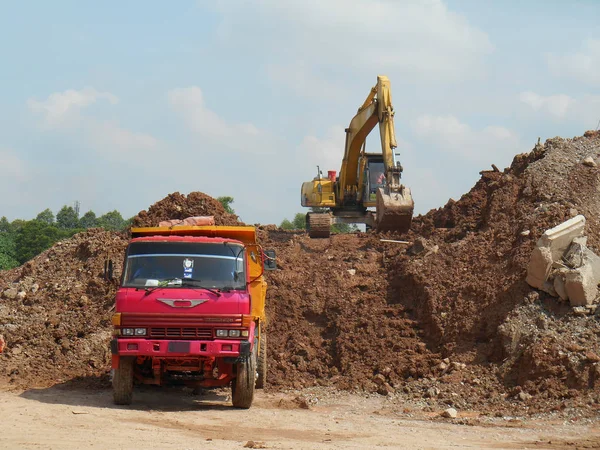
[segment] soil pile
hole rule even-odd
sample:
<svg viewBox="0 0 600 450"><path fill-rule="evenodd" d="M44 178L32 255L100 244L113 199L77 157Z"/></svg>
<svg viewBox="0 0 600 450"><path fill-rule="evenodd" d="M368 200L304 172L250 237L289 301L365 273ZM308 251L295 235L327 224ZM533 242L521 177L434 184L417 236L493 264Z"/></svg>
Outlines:
<svg viewBox="0 0 600 450"><path fill-rule="evenodd" d="M143 227L158 226L160 221L174 219L184 219L188 217L199 216L214 216L216 225L232 226L244 224L238 220L236 215L228 213L220 202L213 198L201 192L192 192L186 196L177 192L168 195L162 200L152 205L147 211L143 210L133 219L133 227Z"/></svg>
<svg viewBox="0 0 600 450"><path fill-rule="evenodd" d="M104 372L110 360L110 354L107 345L111 335L110 314L116 289L116 280L111 282L104 279L104 264L108 257L115 261L117 273L121 271L122 254L127 242L125 235L98 229L92 229L60 242L19 268L0 273L1 296L0 301L0 332L6 339L7 347L0 356L0 379L11 382L16 388L57 383L71 378Z"/></svg>
<svg viewBox="0 0 600 450"><path fill-rule="evenodd" d="M600 327L597 316L577 316L569 306L530 288L524 281L531 250L544 231L579 213L587 217L588 246L600 255L600 167L581 164L584 158L600 156L600 135L592 133L576 139L552 139L515 159L505 171L484 171L473 189L461 198L414 220L411 232L403 236L369 234L335 235L325 240L313 240L303 233L282 231L273 226L258 227L262 247L276 249L279 270L268 273L269 384L277 388L297 388L318 385L406 396L433 407L438 404L515 414L575 406L582 408L600 404ZM0 274L0 333L6 338L7 348L0 356L0 374L20 386L51 384L78 375L108 373L109 316L116 286L101 279L106 251L120 255L127 241L124 236L93 229L56 246L20 268ZM227 213L218 201L197 191L186 196L174 193L137 215L133 226L155 226L162 220L214 214L217 225L241 225L236 216ZM383 236L411 241L413 246L380 241Z"/></svg>

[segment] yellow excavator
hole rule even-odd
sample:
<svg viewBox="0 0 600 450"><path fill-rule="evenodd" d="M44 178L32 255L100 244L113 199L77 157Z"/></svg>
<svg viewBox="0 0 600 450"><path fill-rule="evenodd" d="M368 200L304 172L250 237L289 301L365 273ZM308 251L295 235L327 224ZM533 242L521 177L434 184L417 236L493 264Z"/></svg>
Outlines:
<svg viewBox="0 0 600 450"><path fill-rule="evenodd" d="M329 238L332 223L363 223L369 230L405 232L410 228L414 207L414 203L410 189L399 182L403 169L396 157L394 150L397 146L394 128L394 111L392 106L390 82L388 78L380 75L371 91L346 130L345 152L338 178L335 171L328 171L328 177L323 177L321 170L317 167L317 176L311 181L302 183L301 194L301 205L322 212L309 212L306 217L307 230L311 238ZM365 153L366 139L377 123L379 124L381 147L381 153Z"/></svg>

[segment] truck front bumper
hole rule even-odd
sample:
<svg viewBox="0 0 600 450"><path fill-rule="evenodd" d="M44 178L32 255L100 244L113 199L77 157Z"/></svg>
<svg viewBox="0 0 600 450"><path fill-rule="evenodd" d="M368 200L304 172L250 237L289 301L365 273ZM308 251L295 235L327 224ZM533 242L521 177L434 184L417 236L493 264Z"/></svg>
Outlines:
<svg viewBox="0 0 600 450"><path fill-rule="evenodd" d="M213 340L209 341L167 340L146 339L138 338L120 338L111 340L111 351L112 355L127 356L185 357L223 358L235 358L247 356L251 353L251 342L243 340Z"/></svg>

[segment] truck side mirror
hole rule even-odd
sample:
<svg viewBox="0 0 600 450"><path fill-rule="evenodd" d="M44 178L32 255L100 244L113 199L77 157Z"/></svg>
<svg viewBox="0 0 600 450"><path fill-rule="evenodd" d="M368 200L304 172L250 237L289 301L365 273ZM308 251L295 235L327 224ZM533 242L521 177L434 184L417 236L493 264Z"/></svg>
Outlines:
<svg viewBox="0 0 600 450"><path fill-rule="evenodd" d="M264 269L267 270L276 270L277 268L276 258L276 254L274 250L265 250L264 253Z"/></svg>

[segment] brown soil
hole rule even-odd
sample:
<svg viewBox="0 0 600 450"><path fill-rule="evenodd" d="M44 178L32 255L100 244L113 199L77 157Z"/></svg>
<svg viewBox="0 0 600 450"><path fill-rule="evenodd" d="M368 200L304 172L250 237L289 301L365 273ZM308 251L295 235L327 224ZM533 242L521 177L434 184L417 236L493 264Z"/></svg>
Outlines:
<svg viewBox="0 0 600 450"><path fill-rule="evenodd" d="M600 402L600 326L597 316L576 316L570 307L530 288L524 280L530 252L543 231L578 213L586 215L589 246L600 254L600 168L580 164L586 156L600 156L600 136L588 132L585 137L551 140L516 158L504 172L484 171L473 189L459 200L414 219L411 231L403 236L368 234L336 235L324 240L311 240L305 233L281 231L274 226L258 227L262 246L277 250L279 270L268 274L269 385L277 390L321 385L406 398L432 409L445 405L503 414L534 414L554 410L582 415L597 415ZM107 344L110 334L109 316L116 285L101 278L107 252L118 264L127 237L99 230L92 230L60 243L22 267L0 274L0 330L8 346L0 356L0 377L13 386L49 385L78 376L105 376L109 367ZM213 214L218 225L239 225L237 217L226 213L219 202L200 192L184 196L175 192L136 216L134 226L156 225L161 220ZM415 245L380 242L382 237L409 240ZM19 296L5 293L13 287L26 293Z"/></svg>

